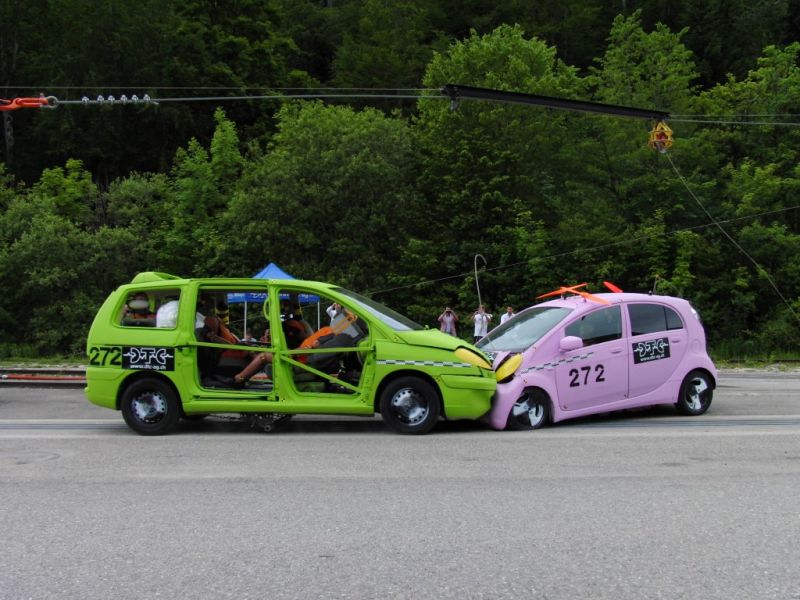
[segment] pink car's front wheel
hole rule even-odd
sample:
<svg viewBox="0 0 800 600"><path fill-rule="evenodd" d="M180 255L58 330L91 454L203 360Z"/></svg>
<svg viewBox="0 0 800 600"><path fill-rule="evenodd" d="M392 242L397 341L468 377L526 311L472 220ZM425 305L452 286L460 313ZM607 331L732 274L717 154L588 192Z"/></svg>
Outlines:
<svg viewBox="0 0 800 600"><path fill-rule="evenodd" d="M549 418L550 404L548 396L544 391L537 389L526 390L523 394L514 404L509 413L506 425L506 429L511 430L532 430L540 428L548 422Z"/></svg>

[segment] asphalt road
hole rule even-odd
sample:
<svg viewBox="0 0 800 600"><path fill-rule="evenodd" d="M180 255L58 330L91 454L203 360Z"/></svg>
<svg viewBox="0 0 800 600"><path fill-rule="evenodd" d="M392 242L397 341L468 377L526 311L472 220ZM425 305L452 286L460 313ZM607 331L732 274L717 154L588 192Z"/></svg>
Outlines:
<svg viewBox="0 0 800 600"><path fill-rule="evenodd" d="M80 390L0 388L0 598L607 598L800 599L800 374L723 373L710 411L699 418L680 417L668 408L620 413L566 423L535 432L495 432L476 424L442 424L428 437L391 435L379 420L303 416L272 434L257 433L238 423L212 420L184 424L175 435L143 438L128 431L118 413L87 404Z"/></svg>

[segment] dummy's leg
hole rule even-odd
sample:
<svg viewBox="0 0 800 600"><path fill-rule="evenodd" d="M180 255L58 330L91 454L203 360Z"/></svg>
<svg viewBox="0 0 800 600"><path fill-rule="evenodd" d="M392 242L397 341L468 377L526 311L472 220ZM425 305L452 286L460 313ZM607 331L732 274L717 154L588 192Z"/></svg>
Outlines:
<svg viewBox="0 0 800 600"><path fill-rule="evenodd" d="M272 362L272 354L264 352L257 354L243 370L234 377L237 384L244 384L267 364Z"/></svg>

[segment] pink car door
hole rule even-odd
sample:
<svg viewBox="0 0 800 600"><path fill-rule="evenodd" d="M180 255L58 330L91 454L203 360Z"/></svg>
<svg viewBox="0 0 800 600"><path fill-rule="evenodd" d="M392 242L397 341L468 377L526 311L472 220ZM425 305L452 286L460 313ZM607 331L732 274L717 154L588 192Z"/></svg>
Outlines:
<svg viewBox="0 0 800 600"><path fill-rule="evenodd" d="M566 326L564 332L566 336L578 336L585 342L582 348L562 353L555 369L559 404L562 410L578 410L614 402L625 399L628 392L628 363L630 354L623 332L620 305L603 307L582 316Z"/></svg>
<svg viewBox="0 0 800 600"><path fill-rule="evenodd" d="M688 339L687 331L678 313L667 305L656 303L633 303L627 305L631 335L630 340L632 356L629 379L630 394L632 398L652 392L669 380L687 351Z"/></svg>

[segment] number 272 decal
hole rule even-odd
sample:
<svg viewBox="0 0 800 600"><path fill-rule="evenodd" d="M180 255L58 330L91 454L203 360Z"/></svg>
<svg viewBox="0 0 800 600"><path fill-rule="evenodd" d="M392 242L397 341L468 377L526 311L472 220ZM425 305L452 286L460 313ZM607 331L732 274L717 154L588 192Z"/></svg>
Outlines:
<svg viewBox="0 0 800 600"><path fill-rule="evenodd" d="M576 368L570 369L569 374L570 378L570 387L577 387L584 386L595 383L605 382L604 375L604 367L602 364L598 364L593 367L589 366L580 367L580 369Z"/></svg>
<svg viewBox="0 0 800 600"><path fill-rule="evenodd" d="M92 347L88 350L89 365L96 366L104 366L106 365L121 366L121 357L122 351L121 347L115 346L98 346Z"/></svg>

